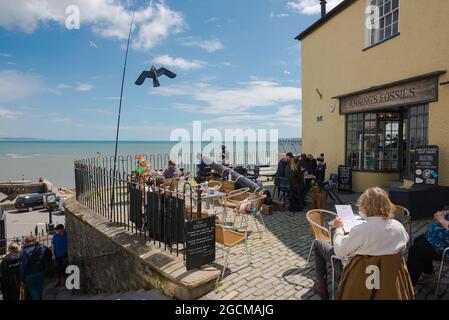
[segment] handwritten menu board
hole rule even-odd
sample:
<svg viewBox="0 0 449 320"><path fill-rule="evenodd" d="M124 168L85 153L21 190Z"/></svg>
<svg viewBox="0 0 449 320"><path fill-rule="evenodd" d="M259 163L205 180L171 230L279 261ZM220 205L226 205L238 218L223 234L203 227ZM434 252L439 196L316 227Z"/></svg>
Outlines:
<svg viewBox="0 0 449 320"><path fill-rule="evenodd" d="M186 222L185 227L186 251L186 269L190 270L198 268L215 260L215 215L207 218L196 220Z"/></svg>
<svg viewBox="0 0 449 320"><path fill-rule="evenodd" d="M338 190L341 191L348 192L352 192L352 167L348 166L339 166L338 169Z"/></svg>
<svg viewBox="0 0 449 320"><path fill-rule="evenodd" d="M414 181L416 185L438 185L439 170L439 147L434 145L425 146L416 148L415 153L415 181Z"/></svg>

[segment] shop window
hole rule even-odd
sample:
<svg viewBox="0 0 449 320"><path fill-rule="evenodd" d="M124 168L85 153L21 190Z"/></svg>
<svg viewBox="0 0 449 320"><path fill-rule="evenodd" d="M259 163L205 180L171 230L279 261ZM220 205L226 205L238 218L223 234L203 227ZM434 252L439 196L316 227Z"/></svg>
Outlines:
<svg viewBox="0 0 449 320"><path fill-rule="evenodd" d="M406 169L404 175L404 177L408 179L413 180L414 177L413 168L415 151L417 147L422 146L428 145L428 137L429 107L426 103L426 105L421 105L409 108L408 122L407 143L407 150L408 158L406 161Z"/></svg>
<svg viewBox="0 0 449 320"><path fill-rule="evenodd" d="M346 149L346 163L356 170L373 171L399 171L400 167L401 133L401 113L362 113L347 116Z"/></svg>
<svg viewBox="0 0 449 320"><path fill-rule="evenodd" d="M367 29L366 46L369 47L388 39L398 34L399 32L399 20L400 0L366 0L368 5L374 6L378 8L379 16L373 20L374 24L379 26L379 28L375 28Z"/></svg>

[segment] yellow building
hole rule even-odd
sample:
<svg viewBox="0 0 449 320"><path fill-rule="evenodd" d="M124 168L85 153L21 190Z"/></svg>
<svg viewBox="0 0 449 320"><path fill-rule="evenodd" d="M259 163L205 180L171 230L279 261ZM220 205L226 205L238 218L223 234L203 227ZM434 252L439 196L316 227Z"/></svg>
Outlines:
<svg viewBox="0 0 449 320"><path fill-rule="evenodd" d="M296 37L302 44L302 148L306 153L325 154L329 172L337 172L339 164L353 167L353 190L359 192L370 186L390 186L393 181L409 185L415 182L415 148L425 145L436 145L440 147L439 162L439 185L449 186L449 83L449 10L449 0L344 0L341 4L322 16L318 21Z"/></svg>

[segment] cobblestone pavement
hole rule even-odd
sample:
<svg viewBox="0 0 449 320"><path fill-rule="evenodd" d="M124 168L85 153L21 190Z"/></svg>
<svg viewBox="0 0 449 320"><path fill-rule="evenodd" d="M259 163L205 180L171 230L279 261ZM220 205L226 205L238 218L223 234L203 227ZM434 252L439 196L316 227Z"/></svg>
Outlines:
<svg viewBox="0 0 449 320"><path fill-rule="evenodd" d="M248 242L252 265L248 267L245 251L245 245L241 244L231 249L227 270L223 281L217 283L216 288L200 299L248 300L319 300L318 296L314 294L312 287L315 279L314 275L313 254L312 254L310 267L306 260L312 240L311 231L305 216L306 211L296 213L284 212L276 212L271 216L263 216L267 228L260 237L251 218L248 230L254 231L249 234ZM433 299L435 284L428 284L424 286L417 286L416 300ZM439 299L449 299L449 268L445 268L440 289ZM412 223L412 233L414 238L427 230L431 220L421 220ZM352 204L356 202L358 195L341 196L344 202ZM217 266L221 271L224 261L221 250L217 250ZM228 221L232 221L232 215L228 214Z"/></svg>

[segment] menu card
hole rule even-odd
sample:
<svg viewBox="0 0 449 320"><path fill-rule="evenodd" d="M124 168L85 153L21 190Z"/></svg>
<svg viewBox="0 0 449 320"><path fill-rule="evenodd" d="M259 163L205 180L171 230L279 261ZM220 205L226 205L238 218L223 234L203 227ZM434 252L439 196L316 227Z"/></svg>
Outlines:
<svg viewBox="0 0 449 320"><path fill-rule="evenodd" d="M365 222L359 217L355 215L350 205L336 205L336 210L339 217L343 222L343 228L345 233L349 233L352 229L354 227L363 223Z"/></svg>

